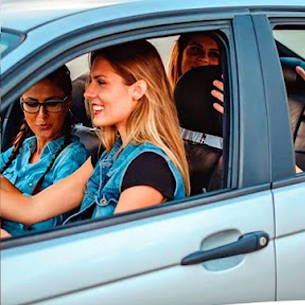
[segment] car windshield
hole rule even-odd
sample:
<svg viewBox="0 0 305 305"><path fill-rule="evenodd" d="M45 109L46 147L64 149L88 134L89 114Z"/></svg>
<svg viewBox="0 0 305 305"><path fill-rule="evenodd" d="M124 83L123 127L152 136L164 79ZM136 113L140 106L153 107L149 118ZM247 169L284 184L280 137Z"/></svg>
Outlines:
<svg viewBox="0 0 305 305"><path fill-rule="evenodd" d="M305 58L305 30L292 30L288 29L286 30L280 29L282 30L274 30L273 32L275 39L298 55L303 58Z"/></svg>
<svg viewBox="0 0 305 305"><path fill-rule="evenodd" d="M20 42L22 38L19 35L11 33L5 32L3 29L1 33L0 52L2 58L4 56L17 46Z"/></svg>

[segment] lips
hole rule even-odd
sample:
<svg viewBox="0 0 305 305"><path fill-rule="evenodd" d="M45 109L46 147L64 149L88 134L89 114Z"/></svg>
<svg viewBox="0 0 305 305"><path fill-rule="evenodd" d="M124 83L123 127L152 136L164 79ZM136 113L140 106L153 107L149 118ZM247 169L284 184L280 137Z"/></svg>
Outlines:
<svg viewBox="0 0 305 305"><path fill-rule="evenodd" d="M37 125L38 129L43 130L47 130L51 128L53 126L50 124L39 124Z"/></svg>
<svg viewBox="0 0 305 305"><path fill-rule="evenodd" d="M96 115L100 113L104 110L105 107L102 105L93 104L92 107L94 115Z"/></svg>

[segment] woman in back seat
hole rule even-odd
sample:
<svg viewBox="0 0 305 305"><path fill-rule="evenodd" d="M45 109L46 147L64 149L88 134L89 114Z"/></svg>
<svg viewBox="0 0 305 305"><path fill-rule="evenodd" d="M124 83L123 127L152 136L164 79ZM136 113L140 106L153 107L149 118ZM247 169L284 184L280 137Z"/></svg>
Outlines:
<svg viewBox="0 0 305 305"><path fill-rule="evenodd" d="M185 73L191 69L198 67L211 65L216 66L220 65L220 52L218 44L212 35L207 32L195 32L189 33L181 34L174 46L171 55L169 66L169 79L173 90L179 78ZM212 90L211 94L222 103L223 101L223 82L216 80L213 83L218 90ZM216 103L212 106L220 113L224 113L224 107L220 104Z"/></svg>
<svg viewBox="0 0 305 305"><path fill-rule="evenodd" d="M91 54L90 80L85 96L89 101L93 125L101 130L99 135L106 150L101 156L95 154L89 158L79 170L65 179L34 196L23 198L27 202L20 203L20 195L7 192L1 190L1 212L3 218L21 222L27 225L50 218L71 210L81 205L79 212L72 216L68 221L89 218L105 217L114 214L152 206L174 199L183 199L190 191L188 168L183 144L179 132L178 118L172 96L171 90L160 56L154 47L145 40L140 40L99 50Z"/></svg>

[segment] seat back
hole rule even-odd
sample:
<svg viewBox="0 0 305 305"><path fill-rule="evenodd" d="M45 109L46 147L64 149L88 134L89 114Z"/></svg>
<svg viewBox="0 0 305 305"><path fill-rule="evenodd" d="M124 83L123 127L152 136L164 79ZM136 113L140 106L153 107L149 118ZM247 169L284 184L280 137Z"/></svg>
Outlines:
<svg viewBox="0 0 305 305"><path fill-rule="evenodd" d="M300 66L305 70L305 62L298 58L292 57L282 57L280 59L287 93L290 116L291 128L293 137L295 153L296 163L302 170L305 170L305 81L299 76L295 70L296 66Z"/></svg>
<svg viewBox="0 0 305 305"><path fill-rule="evenodd" d="M72 105L71 110L73 114L75 124L81 124L84 126L92 127L91 120L89 116L88 116L86 112L84 95L86 82L88 77L88 73L84 73L72 82L72 98L73 102Z"/></svg>
<svg viewBox="0 0 305 305"><path fill-rule="evenodd" d="M190 138L184 139L187 157L190 171L191 195L193 195L221 188L222 186L223 167L222 160L222 148L207 144L206 139L206 135L217 137L222 137L222 115L217 112L213 107L213 103L218 102L210 93L213 88L212 82L216 79L221 79L221 68L217 66L203 66L190 70L180 77L175 88L174 95L179 117L180 125L183 129L198 133L203 134L202 141L194 141Z"/></svg>
<svg viewBox="0 0 305 305"><path fill-rule="evenodd" d="M85 100L84 96L85 88L88 76L88 73L84 73L72 82L72 99L73 101L71 109L73 116L75 125L73 133L76 135L89 151L92 152L98 148L100 144L100 141L92 125L90 117L87 114L85 104Z"/></svg>

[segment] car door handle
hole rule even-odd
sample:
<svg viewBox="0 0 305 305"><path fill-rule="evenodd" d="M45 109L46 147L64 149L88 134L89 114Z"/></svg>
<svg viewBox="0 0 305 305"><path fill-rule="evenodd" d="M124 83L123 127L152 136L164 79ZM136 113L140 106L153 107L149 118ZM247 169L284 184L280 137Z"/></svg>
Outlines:
<svg viewBox="0 0 305 305"><path fill-rule="evenodd" d="M242 235L237 241L232 243L215 248L209 250L201 251L197 251L187 256L181 260L181 265L188 265L199 264L206 261L222 258L253 252L265 248L268 244L269 240L269 236L266 232L258 231L257 232L253 232Z"/></svg>

